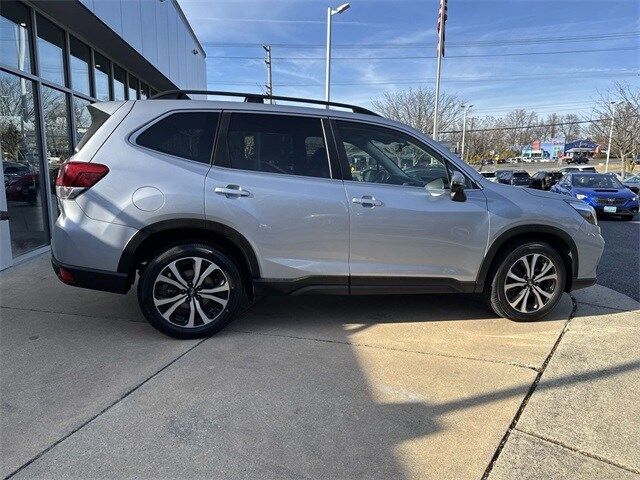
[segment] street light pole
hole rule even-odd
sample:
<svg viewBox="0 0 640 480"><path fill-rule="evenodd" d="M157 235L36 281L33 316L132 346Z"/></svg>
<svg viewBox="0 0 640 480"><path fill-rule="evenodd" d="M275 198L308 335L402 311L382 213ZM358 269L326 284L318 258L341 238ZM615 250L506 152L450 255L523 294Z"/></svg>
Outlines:
<svg viewBox="0 0 640 480"><path fill-rule="evenodd" d="M608 140L608 145L605 166L605 173L608 173L609 164L611 148L613 131L616 106L616 101L609 102L612 106L611 120L610 129Z"/></svg>
<svg viewBox="0 0 640 480"><path fill-rule="evenodd" d="M342 13L351 7L349 3L345 3L334 9L330 7L327 8L327 23L326 46L326 54L325 77L325 101L330 102L330 85L331 63L331 44L332 22L332 16L338 14ZM328 110L329 106L327 103L326 107Z"/></svg>
<svg viewBox="0 0 640 480"><path fill-rule="evenodd" d="M464 162L465 158L464 156L465 148L465 144L466 124L467 114L469 110L473 105L469 104L470 105L464 105L464 104L460 106L465 109L464 110L463 117L462 138L461 153L461 158Z"/></svg>

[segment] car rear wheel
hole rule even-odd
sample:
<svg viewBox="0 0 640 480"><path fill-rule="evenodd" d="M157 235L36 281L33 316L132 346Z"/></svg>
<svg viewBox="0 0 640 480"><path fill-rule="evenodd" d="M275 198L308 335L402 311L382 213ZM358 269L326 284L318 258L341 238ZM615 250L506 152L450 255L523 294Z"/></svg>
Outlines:
<svg viewBox="0 0 640 480"><path fill-rule="evenodd" d="M162 333L176 338L189 339L209 336L219 331L235 317L240 306L243 292L239 270L228 256L212 247L204 244L186 244L171 247L150 260L142 273L138 286L138 300L143 313L150 324Z"/></svg>
<svg viewBox="0 0 640 480"><path fill-rule="evenodd" d="M495 273L492 278L488 293L489 304L493 311L500 316L518 321L533 321L541 319L555 307L560 299L565 288L566 278L564 263L558 252L549 245L542 242L529 242L520 245L506 253L499 259Z"/></svg>

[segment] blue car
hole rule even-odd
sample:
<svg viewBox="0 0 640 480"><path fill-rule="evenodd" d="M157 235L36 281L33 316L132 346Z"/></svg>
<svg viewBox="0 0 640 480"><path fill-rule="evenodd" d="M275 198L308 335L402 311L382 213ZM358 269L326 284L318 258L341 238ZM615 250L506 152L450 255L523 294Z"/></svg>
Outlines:
<svg viewBox="0 0 640 480"><path fill-rule="evenodd" d="M639 209L639 202L638 195L622 184L614 174L587 173L576 172L567 174L557 183L549 191L571 196L583 201L593 207L599 215L620 215L627 220L632 220Z"/></svg>

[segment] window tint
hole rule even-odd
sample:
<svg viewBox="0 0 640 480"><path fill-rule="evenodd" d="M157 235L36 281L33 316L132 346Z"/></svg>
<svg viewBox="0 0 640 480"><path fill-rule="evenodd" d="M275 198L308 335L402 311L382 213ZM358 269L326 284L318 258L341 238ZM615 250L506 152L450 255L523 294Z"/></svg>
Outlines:
<svg viewBox="0 0 640 480"><path fill-rule="evenodd" d="M445 160L408 135L391 129L352 122L338 121L337 124L353 180L365 182L424 187L438 189L449 188L449 178L457 169L455 165ZM468 180L470 189L474 185Z"/></svg>
<svg viewBox="0 0 640 480"><path fill-rule="evenodd" d="M31 22L29 9L19 2L7 0L3 0L0 10L0 62L23 71L31 72L30 45L30 40Z"/></svg>
<svg viewBox="0 0 640 480"><path fill-rule="evenodd" d="M230 167L239 169L304 176L330 178L330 170L325 145L323 131L320 119L263 114L231 114L227 137L227 143Z"/></svg>
<svg viewBox="0 0 640 480"><path fill-rule="evenodd" d="M47 80L51 81L60 85L65 85L64 64L64 35L63 30L39 15L37 15L38 47L38 55L40 75Z"/></svg>
<svg viewBox="0 0 640 480"><path fill-rule="evenodd" d="M204 163L209 163L211 155L219 113L213 112L185 112L172 114L158 121L138 136L136 142L140 145L164 153Z"/></svg>

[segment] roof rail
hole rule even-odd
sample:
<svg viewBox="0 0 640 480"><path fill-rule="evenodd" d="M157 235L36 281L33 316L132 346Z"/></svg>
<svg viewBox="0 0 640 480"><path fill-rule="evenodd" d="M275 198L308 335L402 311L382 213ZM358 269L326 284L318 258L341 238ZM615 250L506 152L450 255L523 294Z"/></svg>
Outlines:
<svg viewBox="0 0 640 480"><path fill-rule="evenodd" d="M349 109L356 113L378 116L378 114L365 108L349 104L320 100L299 98L295 97L279 96L250 93L201 90L184 90L177 89L162 91L151 97L151 99L164 99L168 97L170 99L189 99L188 94L225 96L234 97L244 97L244 102L255 103L264 103L264 100L277 100L328 106L332 106Z"/></svg>

